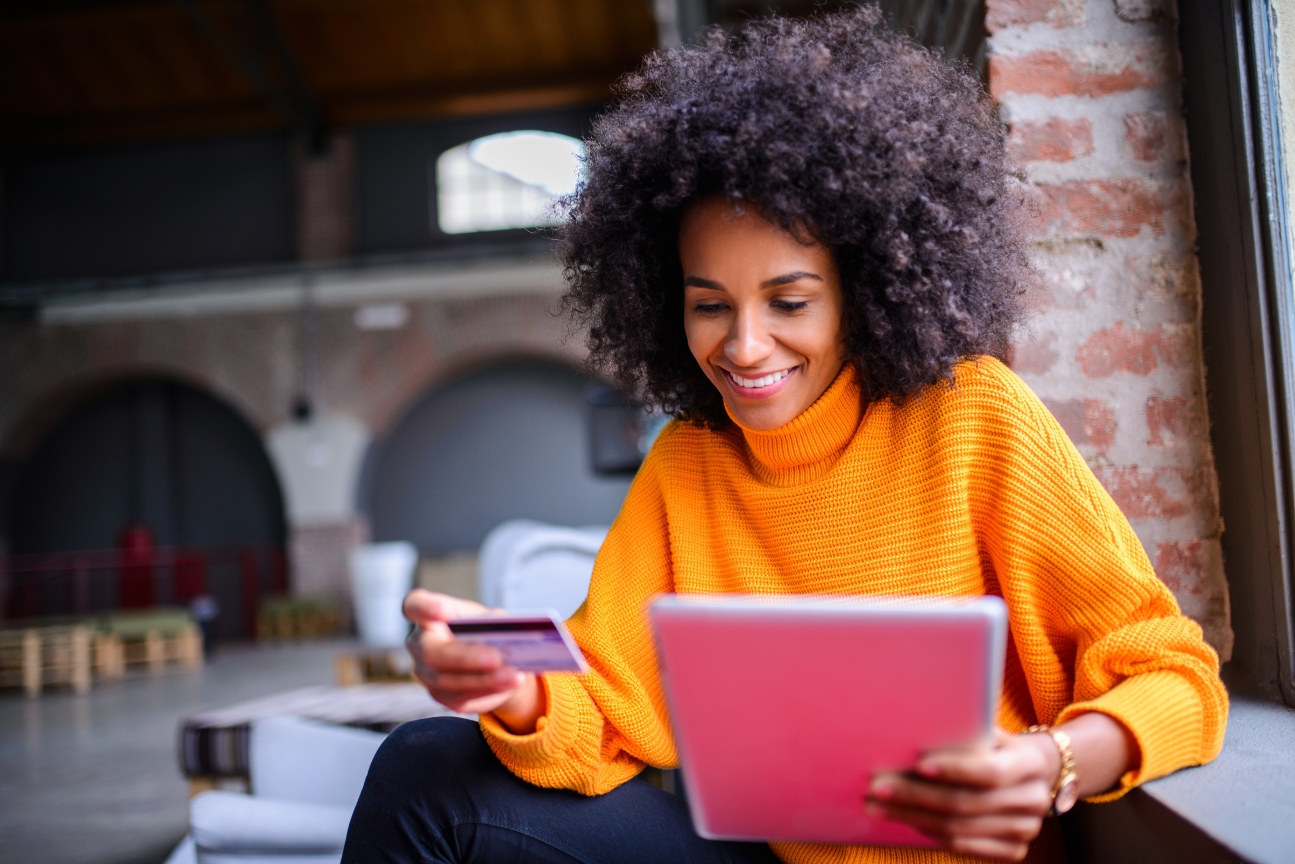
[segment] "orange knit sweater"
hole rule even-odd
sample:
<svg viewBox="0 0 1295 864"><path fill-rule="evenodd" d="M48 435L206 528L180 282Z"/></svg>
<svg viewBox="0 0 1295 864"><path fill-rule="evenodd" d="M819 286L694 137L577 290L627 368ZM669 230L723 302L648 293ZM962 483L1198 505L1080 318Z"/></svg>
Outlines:
<svg viewBox="0 0 1295 864"><path fill-rule="evenodd" d="M954 386L934 386L901 406L876 402L863 411L855 372L848 366L817 402L787 425L771 432L732 427L716 432L676 422L667 426L647 457L597 558L588 598L569 623L593 670L585 676L544 676L548 710L532 735L512 735L490 714L480 721L489 745L509 770L531 783L594 795L607 791L635 776L645 763L670 768L678 764L645 608L660 593L1001 595L1009 608L1010 636L998 725L1017 732L1036 722L1059 723L1085 711L1106 712L1130 729L1142 751L1140 766L1126 775L1112 798L1142 781L1212 759L1221 747L1228 706L1216 655L1155 576L1138 538L1045 407L1013 373L991 358L960 364ZM942 862L962 859L939 850L778 843L773 849L786 862ZM1032 848L1031 860L1055 859L1047 835Z"/></svg>

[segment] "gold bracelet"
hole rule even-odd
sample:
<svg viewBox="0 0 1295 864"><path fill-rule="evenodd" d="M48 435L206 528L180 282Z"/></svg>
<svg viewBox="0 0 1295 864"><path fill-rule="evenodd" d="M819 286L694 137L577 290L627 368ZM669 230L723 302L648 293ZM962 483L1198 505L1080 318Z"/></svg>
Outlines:
<svg viewBox="0 0 1295 864"><path fill-rule="evenodd" d="M1064 731L1044 725L1033 725L1026 730L1026 734L1043 732L1049 734L1058 748L1061 759L1060 771L1052 789L1052 804L1048 815L1059 815L1069 811L1074 806L1078 799L1079 778L1076 769L1076 764L1069 735Z"/></svg>

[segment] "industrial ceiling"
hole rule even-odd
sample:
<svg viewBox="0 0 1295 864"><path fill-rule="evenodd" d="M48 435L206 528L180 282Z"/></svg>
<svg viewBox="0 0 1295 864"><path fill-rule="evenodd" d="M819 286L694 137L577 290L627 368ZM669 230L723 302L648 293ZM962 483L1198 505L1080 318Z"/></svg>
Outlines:
<svg viewBox="0 0 1295 864"><path fill-rule="evenodd" d="M615 79L636 67L657 40L650 0L146 0L126 3L97 0L12 0L0 7L0 149L7 151L91 146L291 128L317 137L331 127L432 117L490 113L604 102Z"/></svg>

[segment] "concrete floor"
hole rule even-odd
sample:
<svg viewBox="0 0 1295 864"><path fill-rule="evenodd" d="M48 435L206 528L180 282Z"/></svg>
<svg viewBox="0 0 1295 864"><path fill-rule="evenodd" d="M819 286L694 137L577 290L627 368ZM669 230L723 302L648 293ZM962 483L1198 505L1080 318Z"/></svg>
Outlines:
<svg viewBox="0 0 1295 864"><path fill-rule="evenodd" d="M12 690L0 697L0 862L7 864L158 864L187 831L187 786L180 773L176 752L180 719L192 713L299 686L332 683L334 654L353 643L335 641L285 645L222 648L203 669L99 683L84 697L57 690L31 700Z"/></svg>

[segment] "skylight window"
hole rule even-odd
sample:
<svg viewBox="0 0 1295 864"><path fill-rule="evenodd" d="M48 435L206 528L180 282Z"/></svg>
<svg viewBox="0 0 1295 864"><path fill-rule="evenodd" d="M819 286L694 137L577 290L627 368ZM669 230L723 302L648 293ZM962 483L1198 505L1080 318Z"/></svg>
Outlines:
<svg viewBox="0 0 1295 864"><path fill-rule="evenodd" d="M443 233L454 234L543 226L560 221L557 203L560 198L575 191L581 178L584 149L581 140L555 133L525 130L487 136L447 150L437 158L435 169L436 222Z"/></svg>

